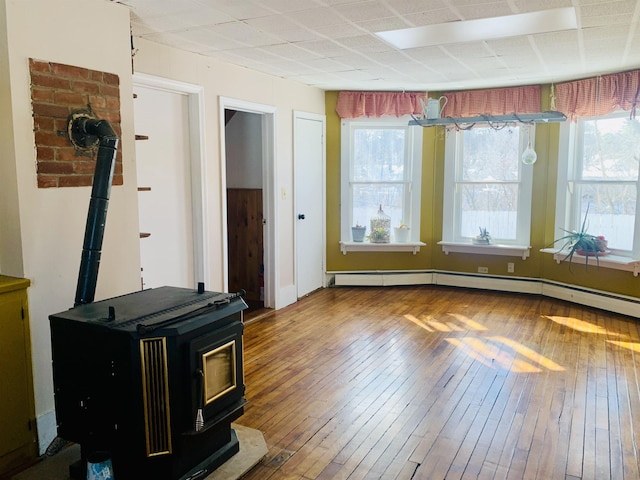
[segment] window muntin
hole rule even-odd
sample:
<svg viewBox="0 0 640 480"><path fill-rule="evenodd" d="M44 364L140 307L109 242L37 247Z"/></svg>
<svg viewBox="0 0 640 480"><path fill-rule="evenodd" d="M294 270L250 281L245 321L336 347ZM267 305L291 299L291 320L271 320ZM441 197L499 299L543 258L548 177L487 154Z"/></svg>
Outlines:
<svg viewBox="0 0 640 480"><path fill-rule="evenodd" d="M488 126L477 126L472 129L447 133L446 145L445 186L443 240L451 242L471 243L472 239L479 234L480 228L486 228L495 243L511 245L529 245L532 166L522 165L520 158L530 134L533 143L533 127L518 126L495 129Z"/></svg>
<svg viewBox="0 0 640 480"><path fill-rule="evenodd" d="M410 241L419 240L420 183L422 152L422 128L408 126L408 118L392 119L342 120L342 228L341 233L343 241L351 241L351 227L357 223L366 226L369 234L371 217L376 215L380 206L391 219L391 227L398 226L403 223L410 227Z"/></svg>
<svg viewBox="0 0 640 480"><path fill-rule="evenodd" d="M604 235L608 242L608 248L615 254L637 258L640 254L640 237L637 219L638 205L638 189L640 149L640 121L629 118L628 112L619 112L605 116L581 119L575 124L561 126L561 150L559 155L561 170L559 177L558 192L566 192L565 196L559 195L558 203L556 236L561 236L564 230L580 231L588 208L586 231L594 235Z"/></svg>

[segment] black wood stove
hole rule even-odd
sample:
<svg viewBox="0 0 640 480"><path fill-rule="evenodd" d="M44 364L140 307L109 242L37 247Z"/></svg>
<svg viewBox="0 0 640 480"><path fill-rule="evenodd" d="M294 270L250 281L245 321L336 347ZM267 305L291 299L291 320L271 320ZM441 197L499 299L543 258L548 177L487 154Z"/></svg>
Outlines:
<svg viewBox="0 0 640 480"><path fill-rule="evenodd" d="M247 307L241 298L217 293L170 287L161 287L84 305L50 316L52 342L56 412L59 436L81 444L82 458L73 475L81 477L86 456L93 451L104 450L111 452L115 479L146 478L163 479L202 478L238 451L239 444L230 423L242 414L245 403L242 358L243 309Z"/></svg>
<svg viewBox="0 0 640 480"><path fill-rule="evenodd" d="M203 478L239 451L239 442L230 424L244 412L243 327L242 311L247 307L240 294L228 294L205 291L203 283L196 290L172 287L150 289L93 303L115 155L118 140L108 123L82 112L69 118L69 138L83 148L99 144L74 309L50 315L54 388L58 436L81 445L81 459L70 467L71 477L79 479L86 478L86 457L94 451L108 451L111 455L115 479L120 480L151 478L158 480L194 480Z"/></svg>

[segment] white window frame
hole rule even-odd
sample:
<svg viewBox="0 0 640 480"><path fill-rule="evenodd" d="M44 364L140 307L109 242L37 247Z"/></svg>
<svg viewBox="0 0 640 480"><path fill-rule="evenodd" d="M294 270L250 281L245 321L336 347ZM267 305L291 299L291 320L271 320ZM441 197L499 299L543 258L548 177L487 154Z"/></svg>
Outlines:
<svg viewBox="0 0 640 480"><path fill-rule="evenodd" d="M578 156L582 147L579 137L583 130L581 118L576 123L570 122L563 123L560 127L560 135L558 157L558 168L554 240L567 234L564 230L575 230L580 228L582 220L575 205L572 201L572 188L576 181L579 164ZM596 263L600 266L616 269L632 271L636 277L640 269L640 184L640 179L636 182L638 190L636 197L636 218L634 232L633 246L631 251L617 250L613 249L612 254L596 259L588 258L589 264ZM566 254L557 251L563 245L557 245L556 248L544 248L544 252L553 253L557 263L566 259ZM618 112L597 117L590 117L585 120L591 120L603 118L612 118L628 116L628 112ZM578 262L585 262L584 258L575 258L571 261Z"/></svg>
<svg viewBox="0 0 640 480"><path fill-rule="evenodd" d="M420 242L421 190L422 160L422 127L409 126L410 116L397 117L368 118L360 119L342 119L341 124L341 247L343 255L350 251L409 251L415 254L424 243ZM401 128L406 130L405 159L409 174L404 183L409 183L408 196L405 200L406 207L410 213L410 220L403 219L409 228L409 240L404 243L397 243L379 244L366 242L352 242L351 233L351 228L357 221L367 227L369 233L369 218L363 219L353 219L352 184L352 165L353 133L356 129L386 127ZM370 212L373 217L378 212Z"/></svg>
<svg viewBox="0 0 640 480"><path fill-rule="evenodd" d="M505 183L519 183L517 212L516 239L495 239L491 245L474 245L469 237L462 237L460 230L460 207L457 192L457 183L470 183L458 181L460 171L461 147L465 130L456 131L448 131L445 143L445 163L443 213L443 238L440 244L445 254L454 253L470 253L491 255L520 256L524 261L530 254L530 236L533 172L534 165L526 165L518 159L519 170L517 182L503 182ZM522 153L527 147L529 141L535 145L535 125L519 125L519 152Z"/></svg>

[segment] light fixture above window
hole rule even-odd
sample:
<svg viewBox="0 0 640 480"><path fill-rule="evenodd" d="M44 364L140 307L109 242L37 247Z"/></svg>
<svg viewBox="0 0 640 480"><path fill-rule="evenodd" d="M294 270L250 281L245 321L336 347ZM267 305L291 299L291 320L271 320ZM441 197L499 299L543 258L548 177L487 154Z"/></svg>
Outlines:
<svg viewBox="0 0 640 480"><path fill-rule="evenodd" d="M577 20L575 7L567 7L527 13L496 17L452 22L402 29L377 32L376 35L388 43L399 49L407 49L428 46L462 43L559 31L577 29Z"/></svg>

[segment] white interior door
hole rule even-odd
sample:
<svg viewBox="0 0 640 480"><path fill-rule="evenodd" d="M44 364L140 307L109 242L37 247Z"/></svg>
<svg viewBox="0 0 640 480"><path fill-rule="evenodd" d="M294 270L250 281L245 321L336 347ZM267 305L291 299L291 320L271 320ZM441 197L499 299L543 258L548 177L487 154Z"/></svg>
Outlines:
<svg viewBox="0 0 640 480"><path fill-rule="evenodd" d="M189 101L187 95L165 90L135 86L137 97L134 101L135 134L149 136L148 140L136 140L136 159L139 194L140 244L143 288L153 288L165 285L195 288L193 224L192 216L189 128Z"/></svg>
<svg viewBox="0 0 640 480"><path fill-rule="evenodd" d="M325 117L301 112L294 112L294 173L296 238L295 251L297 296L299 298L323 286L324 282L325 246L325 147L324 143Z"/></svg>

